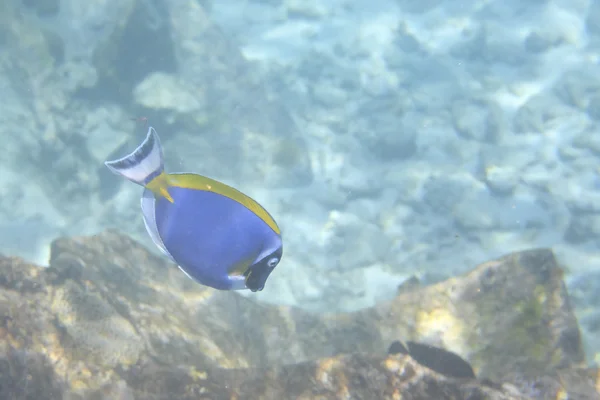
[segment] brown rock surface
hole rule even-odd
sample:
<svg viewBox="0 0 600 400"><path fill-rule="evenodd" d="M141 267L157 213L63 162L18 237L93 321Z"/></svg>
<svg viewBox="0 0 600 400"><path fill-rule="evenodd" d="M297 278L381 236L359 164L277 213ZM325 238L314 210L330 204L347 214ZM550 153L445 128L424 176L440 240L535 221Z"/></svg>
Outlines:
<svg viewBox="0 0 600 400"><path fill-rule="evenodd" d="M535 250L514 254L482 265L467 274L436 285L403 291L392 301L351 314L315 315L298 309L265 305L231 292L219 292L193 283L171 264L154 255L130 239L110 231L97 236L55 240L53 244L49 269L41 268L16 258L0 258L0 398L141 399L283 399L287 398L414 399L519 399L520 392L552 398L565 391L581 399L598 397L598 371L582 368L583 358L577 322L570 309L560 270L550 250ZM459 380L439 375L404 355L385 357L386 348L395 339L409 339L435 345L457 353L471 363L478 377L498 383L486 385L482 380Z"/></svg>

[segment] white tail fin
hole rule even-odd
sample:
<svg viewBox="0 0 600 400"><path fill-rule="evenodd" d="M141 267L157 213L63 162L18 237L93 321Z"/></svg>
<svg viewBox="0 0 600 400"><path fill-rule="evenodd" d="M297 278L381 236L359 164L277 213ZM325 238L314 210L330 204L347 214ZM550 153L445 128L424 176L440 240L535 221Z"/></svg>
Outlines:
<svg viewBox="0 0 600 400"><path fill-rule="evenodd" d="M131 153L123 158L111 161L106 161L105 164L111 171L124 177L131 181L144 186L154 178L162 173L164 169L163 154L159 138L154 128L150 127L144 141Z"/></svg>

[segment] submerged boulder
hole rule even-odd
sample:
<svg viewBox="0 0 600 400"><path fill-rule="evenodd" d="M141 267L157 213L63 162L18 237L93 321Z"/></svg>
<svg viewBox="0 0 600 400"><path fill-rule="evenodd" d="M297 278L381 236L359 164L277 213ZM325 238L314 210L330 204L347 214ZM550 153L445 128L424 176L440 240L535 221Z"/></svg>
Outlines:
<svg viewBox="0 0 600 400"><path fill-rule="evenodd" d="M584 360L577 322L569 305L562 275L551 251L542 249L512 254L479 266L467 274L427 287L414 285L391 301L355 313L318 315L295 308L265 305L237 293L217 291L192 282L172 264L156 256L131 239L112 231L95 236L59 239L53 242L49 268L42 268L18 258L0 257L0 398L139 399L151 398L190 399L262 398L266 399L311 398L514 399L527 398L529 391L550 399L561 393L596 395L598 373L582 366ZM464 376L446 372L453 368L430 360L437 350L452 354L446 362L469 363L473 371ZM387 350L395 340L408 341L407 352L387 355Z"/></svg>

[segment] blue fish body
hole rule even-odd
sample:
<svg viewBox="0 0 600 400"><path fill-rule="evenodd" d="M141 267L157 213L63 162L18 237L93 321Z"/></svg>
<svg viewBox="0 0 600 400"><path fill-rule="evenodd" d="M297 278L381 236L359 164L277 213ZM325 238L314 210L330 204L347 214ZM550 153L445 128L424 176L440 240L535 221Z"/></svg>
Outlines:
<svg viewBox="0 0 600 400"><path fill-rule="evenodd" d="M200 175L188 173L165 174L162 159L162 149L156 132L150 127L145 141L131 154L121 159L104 163L114 172L145 187L141 202L143 216L147 231L156 245L191 278L204 285L223 290L249 289L253 291L262 290L268 277L282 257L282 240L279 228L269 213L254 200L233 188L222 183Z"/></svg>
<svg viewBox="0 0 600 400"><path fill-rule="evenodd" d="M184 188L175 188L169 191L174 200L173 204L164 198L158 200L155 208L157 228L165 247L185 272L193 278L209 286L221 289L230 289L227 278L229 272L227 266L234 270L237 263L247 261L248 266L260 257L263 251L280 245L280 239L267 224L263 223L259 217L241 204L215 193Z"/></svg>

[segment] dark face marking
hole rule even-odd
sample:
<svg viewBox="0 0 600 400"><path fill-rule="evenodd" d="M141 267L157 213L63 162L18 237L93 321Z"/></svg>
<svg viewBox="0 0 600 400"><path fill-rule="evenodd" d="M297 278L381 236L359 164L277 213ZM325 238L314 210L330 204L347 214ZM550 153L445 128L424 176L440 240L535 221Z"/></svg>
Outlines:
<svg viewBox="0 0 600 400"><path fill-rule="evenodd" d="M245 273L246 281L246 287L253 292L262 291L267 280L270 274L278 264L282 257L282 246L280 248L257 263L249 267Z"/></svg>

